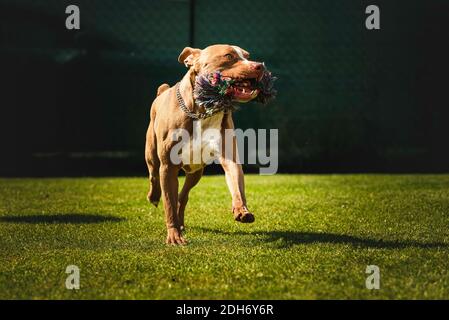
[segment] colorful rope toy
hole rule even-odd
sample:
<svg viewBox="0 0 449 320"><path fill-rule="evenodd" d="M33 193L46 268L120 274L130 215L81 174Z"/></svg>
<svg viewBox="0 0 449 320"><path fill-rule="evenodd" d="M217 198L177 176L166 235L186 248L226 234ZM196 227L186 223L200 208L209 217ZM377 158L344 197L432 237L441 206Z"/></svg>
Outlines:
<svg viewBox="0 0 449 320"><path fill-rule="evenodd" d="M205 108L207 114L213 114L220 111L233 111L237 108L233 105L236 101L234 95L234 90L233 86L236 82L235 80L222 77L221 73L218 71L211 74L203 75L199 75L196 77L194 90L194 98L196 103ZM265 71L261 79L258 81L253 80L253 84L252 89L257 89L258 91L257 96L252 101L258 102L263 104L267 104L271 100L275 98L277 92L274 88L274 82L277 78L273 76L270 71Z"/></svg>

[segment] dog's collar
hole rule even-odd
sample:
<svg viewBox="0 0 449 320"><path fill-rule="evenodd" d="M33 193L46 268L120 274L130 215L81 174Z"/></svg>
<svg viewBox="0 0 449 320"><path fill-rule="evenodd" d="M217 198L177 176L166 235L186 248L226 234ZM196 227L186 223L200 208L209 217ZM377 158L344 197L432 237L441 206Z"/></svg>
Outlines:
<svg viewBox="0 0 449 320"><path fill-rule="evenodd" d="M208 118L220 112L224 112L227 113L227 109L223 107L219 108L206 108L204 113L197 113L190 111L181 95L180 90L180 83L179 81L176 85L176 96L180 109L189 117L193 119L198 120Z"/></svg>

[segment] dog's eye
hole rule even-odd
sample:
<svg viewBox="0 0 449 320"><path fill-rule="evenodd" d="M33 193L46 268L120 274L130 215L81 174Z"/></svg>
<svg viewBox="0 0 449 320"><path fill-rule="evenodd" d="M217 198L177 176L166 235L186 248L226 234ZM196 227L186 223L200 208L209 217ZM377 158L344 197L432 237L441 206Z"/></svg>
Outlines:
<svg viewBox="0 0 449 320"><path fill-rule="evenodd" d="M228 53L229 54L225 54L224 57L228 60L233 60L233 58L234 58L232 54Z"/></svg>

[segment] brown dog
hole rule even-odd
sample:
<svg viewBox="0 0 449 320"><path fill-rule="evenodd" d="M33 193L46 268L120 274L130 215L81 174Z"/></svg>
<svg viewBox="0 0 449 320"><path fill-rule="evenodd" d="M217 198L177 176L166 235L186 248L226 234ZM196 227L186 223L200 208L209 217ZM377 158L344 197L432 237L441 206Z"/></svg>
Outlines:
<svg viewBox="0 0 449 320"><path fill-rule="evenodd" d="M201 116L205 111L203 107L195 103L193 93L196 76L220 71L222 76L233 80L232 90L233 100L240 102L246 102L255 98L258 93L257 89L248 88L250 79L260 79L264 71L264 64L248 60L249 56L248 52L236 46L226 45L213 45L202 50L186 47L179 56L178 61L188 67L188 71L179 84L171 88L166 84L161 85L158 89L156 98L151 106L151 118L146 137L146 146L145 155L149 172L150 188L148 195L148 201L157 206L162 195L168 235L166 240L167 244L185 244L187 240L181 235L184 228L184 213L188 199L189 191L200 181L206 161L202 159L200 163L194 164L181 162L176 164L171 159L171 150L178 141L172 138L172 131L178 129L184 129L191 134L195 126L200 126L202 130L213 128L220 130L222 142L225 142L225 130L234 128L231 112L220 111L205 119L195 119L195 115ZM221 152L217 157L225 172L227 184L232 196L232 208L235 220L246 223L254 222L254 215L247 209L244 187L244 178L241 165L237 163L235 155L225 156L225 152ZM181 191L178 196L178 174L180 169L184 170L186 174L185 182ZM237 150L235 137L232 137L233 153ZM211 141L203 141L199 146L202 150Z"/></svg>

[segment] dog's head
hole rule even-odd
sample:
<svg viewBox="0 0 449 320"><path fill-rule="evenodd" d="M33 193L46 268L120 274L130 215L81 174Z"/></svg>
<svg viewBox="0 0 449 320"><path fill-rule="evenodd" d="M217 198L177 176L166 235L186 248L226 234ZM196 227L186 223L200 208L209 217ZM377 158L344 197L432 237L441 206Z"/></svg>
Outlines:
<svg viewBox="0 0 449 320"><path fill-rule="evenodd" d="M231 85L229 89L235 101L242 102L247 102L257 97L260 91L259 86L259 81L261 81L265 71L265 67L263 63L249 60L249 53L245 50L237 46L229 45L223 45L219 44L210 46L202 50L194 48L186 47L179 56L178 61L194 71L196 75L207 74L211 74L215 72L220 72L222 80L232 80Z"/></svg>

